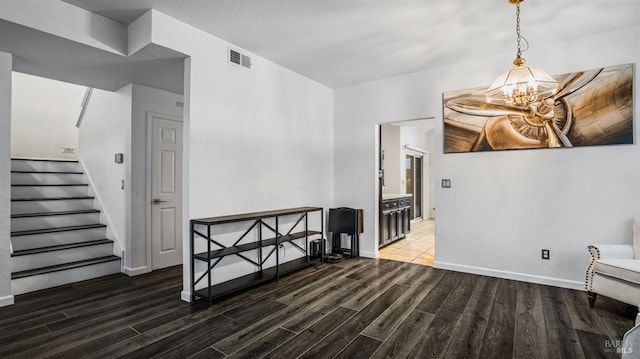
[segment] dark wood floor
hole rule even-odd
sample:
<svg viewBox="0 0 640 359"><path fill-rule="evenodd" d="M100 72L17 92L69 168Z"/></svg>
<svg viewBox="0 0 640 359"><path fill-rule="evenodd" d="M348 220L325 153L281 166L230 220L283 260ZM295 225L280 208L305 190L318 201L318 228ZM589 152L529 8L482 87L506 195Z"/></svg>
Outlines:
<svg viewBox="0 0 640 359"><path fill-rule="evenodd" d="M0 358L22 357L87 358L264 358L483 358L618 358L612 346L633 324L634 308L600 296L594 309L588 309L584 292L434 269L422 265L381 260L359 259L305 269L283 278L279 283L271 283L216 302L210 310L202 301L193 306L180 301L182 275L181 266L136 277L116 275L16 297L16 305L0 309Z"/></svg>

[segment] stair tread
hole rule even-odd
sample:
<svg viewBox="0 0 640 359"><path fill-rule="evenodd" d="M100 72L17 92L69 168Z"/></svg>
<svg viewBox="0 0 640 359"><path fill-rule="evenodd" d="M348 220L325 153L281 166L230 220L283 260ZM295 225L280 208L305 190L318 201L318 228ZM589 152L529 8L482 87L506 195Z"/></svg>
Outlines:
<svg viewBox="0 0 640 359"><path fill-rule="evenodd" d="M26 174L30 173L39 174L78 174L82 176L83 172L73 171L46 171L30 170L28 171L24 170L12 170L11 173L15 173Z"/></svg>
<svg viewBox="0 0 640 359"><path fill-rule="evenodd" d="M112 241L108 239L99 239L95 240L80 242L65 244L36 248L21 250L17 250L10 256L15 257L40 253L51 252L61 250L77 248L112 243Z"/></svg>
<svg viewBox="0 0 640 359"><path fill-rule="evenodd" d="M12 161L29 161L48 162L55 162L74 163L78 163L78 161L76 160L55 159L42 159L22 158L11 158Z"/></svg>
<svg viewBox="0 0 640 359"><path fill-rule="evenodd" d="M36 217L51 216L64 215L81 214L96 213L100 213L100 211L96 209L87 209L85 210L59 211L42 212L36 213L11 214L11 218L21 218Z"/></svg>
<svg viewBox="0 0 640 359"><path fill-rule="evenodd" d="M43 201L64 200L79 200L92 199L96 199L92 196L77 196L75 197L49 197L27 198L18 198L16 199L12 198L11 201Z"/></svg>
<svg viewBox="0 0 640 359"><path fill-rule="evenodd" d="M91 224L72 226L47 228L43 229L29 230L10 232L12 237L19 236L48 233L68 231L97 228L106 227L106 224L95 223L97 224Z"/></svg>
<svg viewBox="0 0 640 359"><path fill-rule="evenodd" d="M84 186L88 186L88 184L81 183L79 184L13 184L10 186L15 187L63 187Z"/></svg>
<svg viewBox="0 0 640 359"><path fill-rule="evenodd" d="M102 263L111 261L120 260L120 257L113 255L109 255L111 256L107 256L84 260L72 262L56 265L38 268L24 271L16 272L12 273L11 278L16 279L37 275L60 271Z"/></svg>

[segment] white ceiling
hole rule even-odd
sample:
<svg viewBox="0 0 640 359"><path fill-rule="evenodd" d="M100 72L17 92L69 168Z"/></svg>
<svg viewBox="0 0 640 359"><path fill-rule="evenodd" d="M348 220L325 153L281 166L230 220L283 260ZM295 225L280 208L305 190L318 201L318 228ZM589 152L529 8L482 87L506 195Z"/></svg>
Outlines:
<svg viewBox="0 0 640 359"><path fill-rule="evenodd" d="M495 55L515 53L515 6L503 0L248 0L64 0L127 25L151 7L172 17L192 25L332 88L336 88L387 77ZM522 32L533 47L633 26L640 25L640 0L528 0L521 4ZM639 39L628 39L636 45Z"/></svg>

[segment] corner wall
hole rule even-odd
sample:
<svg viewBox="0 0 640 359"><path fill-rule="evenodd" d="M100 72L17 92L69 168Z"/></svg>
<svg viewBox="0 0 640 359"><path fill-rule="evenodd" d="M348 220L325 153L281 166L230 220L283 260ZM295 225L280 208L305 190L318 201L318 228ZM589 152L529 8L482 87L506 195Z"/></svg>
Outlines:
<svg viewBox="0 0 640 359"><path fill-rule="evenodd" d="M333 205L333 91L328 88L258 56L251 54L253 65L251 71L227 62L228 43L152 9L153 22L153 42L191 56L185 67L185 147L185 190L189 197L184 214L184 224L193 218L304 206L317 206L327 208ZM190 296L189 258L185 255L183 300ZM189 249L188 225L185 225L183 248ZM227 273L236 271L223 267Z"/></svg>
<svg viewBox="0 0 640 359"><path fill-rule="evenodd" d="M14 303L14 299L11 288L11 268L10 245L10 207L11 203L10 199L11 195L10 177L11 139L11 107L12 55L4 52L0 52L0 307L10 305Z"/></svg>
<svg viewBox="0 0 640 359"><path fill-rule="evenodd" d="M334 189L336 203L348 202L365 209L365 232L362 236L362 251L377 255L375 243L376 156L375 124L434 116L436 120L436 150L433 156L438 184L440 178L452 178L452 189L436 189L436 267L582 289L587 257L586 246L591 243L631 243L631 219L640 216L640 148L636 145L607 146L549 150L545 149L443 155L442 92L487 85L511 65L512 55L499 56L391 78L336 90L334 123L335 161ZM629 29L587 37L540 48L531 48L526 55L528 63L554 74L622 64L640 62L640 47L627 39L640 39L640 26ZM635 137L637 142L640 114L637 68L635 74ZM540 260L541 248L551 249L551 261Z"/></svg>

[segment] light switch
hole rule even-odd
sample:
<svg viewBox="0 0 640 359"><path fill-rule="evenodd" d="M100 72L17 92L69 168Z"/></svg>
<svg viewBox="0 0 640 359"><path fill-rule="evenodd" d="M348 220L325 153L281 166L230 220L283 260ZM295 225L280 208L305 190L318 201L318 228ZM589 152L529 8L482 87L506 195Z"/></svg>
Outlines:
<svg viewBox="0 0 640 359"><path fill-rule="evenodd" d="M451 180L449 179L442 179L441 186L443 188L451 188Z"/></svg>
<svg viewBox="0 0 640 359"><path fill-rule="evenodd" d="M115 163L120 164L124 163L123 162L123 153L118 153L116 154L115 155Z"/></svg>

